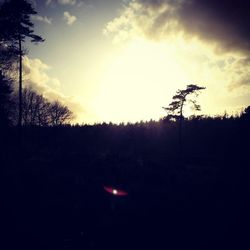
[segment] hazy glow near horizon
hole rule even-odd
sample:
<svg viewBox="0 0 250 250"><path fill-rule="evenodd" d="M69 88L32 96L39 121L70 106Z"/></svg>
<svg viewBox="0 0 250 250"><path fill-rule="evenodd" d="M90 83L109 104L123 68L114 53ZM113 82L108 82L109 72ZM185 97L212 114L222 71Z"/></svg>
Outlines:
<svg viewBox="0 0 250 250"><path fill-rule="evenodd" d="M116 56L111 63L100 81L99 88L95 94L93 101L98 120L118 122L124 122L128 121L133 122L142 120L157 119L165 113L160 108L166 104L166 99L188 78L185 72L178 63L170 47L166 45L156 43L141 39L136 39L129 42Z"/></svg>
<svg viewBox="0 0 250 250"><path fill-rule="evenodd" d="M152 119L158 120L166 114L162 107L168 105L176 91L181 88L185 88L187 84L197 84L203 86L211 86L203 92L199 98L203 110L207 114L221 113L225 111L210 100L212 95L214 100L224 99L220 96L226 94L226 79L223 79L223 74L220 70L207 67L210 62L205 62L200 53L206 53L209 48L205 45L197 44L193 45L182 43L182 49L175 41L163 42L155 42L142 38L137 37L125 43L120 51L115 53L112 60L109 62L109 66L104 72L98 83L98 87L92 97L92 111L98 121L113 122L117 123L122 122L129 122L146 121ZM187 107L184 114L191 115L195 113ZM221 85L216 84L215 79L220 81ZM197 55L195 51L199 51ZM205 83L203 79L207 80Z"/></svg>

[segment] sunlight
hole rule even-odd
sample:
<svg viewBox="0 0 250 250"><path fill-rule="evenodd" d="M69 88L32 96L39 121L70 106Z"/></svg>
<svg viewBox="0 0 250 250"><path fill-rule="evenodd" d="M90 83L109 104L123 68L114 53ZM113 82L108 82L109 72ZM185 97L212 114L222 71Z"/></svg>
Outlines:
<svg viewBox="0 0 250 250"><path fill-rule="evenodd" d="M117 122L133 122L142 120L157 119L165 112L160 108L168 103L175 90L187 82L189 78L178 61L177 52L172 45L147 41L143 39L135 39L128 44L117 56L110 65L103 78L94 100L96 104L95 108L99 120Z"/></svg>

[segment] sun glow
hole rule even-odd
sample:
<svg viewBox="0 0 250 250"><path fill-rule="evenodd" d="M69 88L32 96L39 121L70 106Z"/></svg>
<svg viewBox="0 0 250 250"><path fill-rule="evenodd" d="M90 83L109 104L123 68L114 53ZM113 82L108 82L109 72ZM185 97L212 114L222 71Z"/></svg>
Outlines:
<svg viewBox="0 0 250 250"><path fill-rule="evenodd" d="M157 119L162 116L165 112L160 108L167 104L175 90L187 82L189 77L183 68L182 64L178 62L178 55L173 46L166 44L162 44L141 39L135 39L128 44L117 56L110 64L108 69L105 73L99 86L94 102L96 104L95 111L99 120L109 122L133 122L142 120Z"/></svg>

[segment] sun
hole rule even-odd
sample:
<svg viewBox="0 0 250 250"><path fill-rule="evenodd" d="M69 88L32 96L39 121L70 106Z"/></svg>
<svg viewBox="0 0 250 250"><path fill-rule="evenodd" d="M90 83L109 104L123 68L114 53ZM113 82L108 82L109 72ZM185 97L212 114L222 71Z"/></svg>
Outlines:
<svg viewBox="0 0 250 250"><path fill-rule="evenodd" d="M164 43L160 43L144 40L146 39L135 39L127 44L115 57L104 74L97 90L94 102L95 104L95 110L98 120L108 122L134 122L144 120L157 119L162 116L164 112L161 107L167 104L175 90L180 86L187 81L188 77L182 65L178 60L178 55L171 45Z"/></svg>

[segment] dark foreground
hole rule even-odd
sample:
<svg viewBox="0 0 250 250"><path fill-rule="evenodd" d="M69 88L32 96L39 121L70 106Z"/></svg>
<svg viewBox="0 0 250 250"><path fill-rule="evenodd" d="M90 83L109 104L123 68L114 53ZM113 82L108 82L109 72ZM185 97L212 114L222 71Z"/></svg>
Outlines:
<svg viewBox="0 0 250 250"><path fill-rule="evenodd" d="M249 249L250 218L249 193L250 189L248 156L240 158L232 154L217 156L186 156L180 157L153 151L154 145L150 151L140 151L141 146L134 150L134 154L128 154L128 149L120 147L107 150L89 144L82 148L78 145L74 148L76 141L66 144L47 144L39 144L39 150L35 148L38 142L33 139L32 144L27 145L32 139L27 140L23 147L21 159L16 147L9 146L2 158L3 166L1 170L1 249L31 249L35 250L46 249L202 249ZM115 187L126 191L129 195L120 197L108 193L103 189L106 185Z"/></svg>

